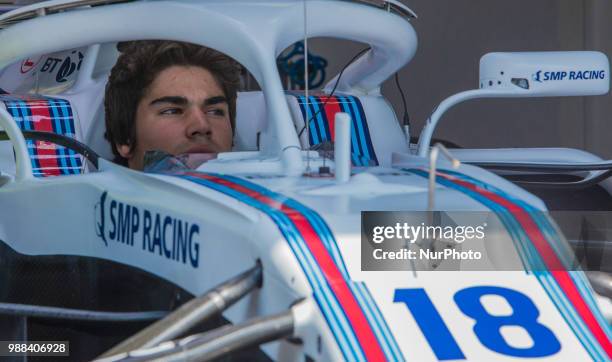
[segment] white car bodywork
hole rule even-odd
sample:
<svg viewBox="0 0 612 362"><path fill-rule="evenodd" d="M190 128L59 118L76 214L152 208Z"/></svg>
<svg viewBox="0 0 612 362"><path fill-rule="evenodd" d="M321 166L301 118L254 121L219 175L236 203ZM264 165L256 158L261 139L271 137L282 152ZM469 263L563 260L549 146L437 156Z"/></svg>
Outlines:
<svg viewBox="0 0 612 362"><path fill-rule="evenodd" d="M410 154L408 143L380 93L380 84L411 60L417 48L417 37L408 20L396 14L361 4L342 1L307 1L308 37L327 36L369 43L372 49L345 70L337 89L338 94L371 97L373 106L365 110L381 166L355 168L349 182L339 185L333 177L313 177L304 174L322 165L335 166L312 151L304 151L294 124L296 115L282 87L274 60L286 47L303 38L304 4L300 1L179 1L137 2L76 9L20 22L0 30L0 68L21 65L21 60L67 49L83 49L85 59L72 87L52 96L70 98L79 119L77 138L102 145L101 108L105 73L100 70L102 44L135 39L173 39L206 45L230 55L247 68L262 87L263 93L239 96L260 102L253 115L239 109L235 150L206 163L192 173L178 175L146 174L100 160L99 170L75 175L44 178L34 178L27 145L11 115L2 108L0 123L12 140L0 157L0 239L18 253L30 255L72 255L106 259L152 273L198 295L261 260L264 275L262 287L226 311L224 316L234 323L291 309L295 318L294 336L302 341L300 345L283 340L265 345L263 350L274 360L303 360L306 355L317 360L516 360L535 358L527 353L552 335L559 347L544 346L539 361L609 360L612 352L610 328L597 306L592 289L581 271L445 272L361 271L360 222L361 211L427 211L429 159ZM547 208L541 200L495 174L466 164L453 171L447 161L439 161L436 210L490 211L513 218L515 227L507 233L525 233L526 240L545 248L563 241L550 220L541 221L536 229L523 228ZM480 300L494 326L483 335L474 316L470 317L455 302L468 291L482 293ZM407 290L428 296L436 313L420 304L422 314L440 317L424 324L398 295ZM464 150L460 159L496 159L497 151ZM518 304L502 294L523 295ZM254 133L261 132L259 145L253 149ZM130 221L119 234L119 219ZM527 322L514 320L528 311ZM528 160L533 153L517 151ZM15 149L16 165L10 147Z"/></svg>

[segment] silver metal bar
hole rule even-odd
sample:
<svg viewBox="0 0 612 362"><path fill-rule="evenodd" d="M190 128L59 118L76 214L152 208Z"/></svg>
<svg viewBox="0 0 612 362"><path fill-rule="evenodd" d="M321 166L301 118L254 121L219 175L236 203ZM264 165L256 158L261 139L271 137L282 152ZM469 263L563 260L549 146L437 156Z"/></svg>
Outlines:
<svg viewBox="0 0 612 362"><path fill-rule="evenodd" d="M196 325L211 317L219 314L239 300L255 288L260 285L262 278L262 269L259 262L255 267L221 284L209 292L186 303L165 318L153 324L104 353L98 358L104 358L139 349L151 347L180 336Z"/></svg>
<svg viewBox="0 0 612 362"><path fill-rule="evenodd" d="M304 99L306 103L304 106L305 111L309 109L309 80L308 47L308 31L307 20L308 22L307 5L306 0L302 0L303 4L303 16L304 46L304 94L305 98ZM304 119L305 119L306 135L310 134L309 126L310 120L308 116L308 112L306 111ZM310 171L310 152L307 152L307 156L306 171L308 174ZM308 135L306 138L308 139Z"/></svg>
<svg viewBox="0 0 612 362"><path fill-rule="evenodd" d="M428 207L428 211L432 212L435 207L434 201L435 192L436 168L439 151L449 160L450 160L453 168L456 169L459 167L461 162L452 155L441 143L437 143L431 150L429 156L429 174Z"/></svg>
<svg viewBox="0 0 612 362"><path fill-rule="evenodd" d="M597 293L608 298L612 299L612 275L608 273L591 271L592 272L586 272L587 277L593 288Z"/></svg>
<svg viewBox="0 0 612 362"><path fill-rule="evenodd" d="M97 362L120 362L150 361L160 362L207 361L226 356L245 348L259 345L293 335L294 323L293 311L289 310L282 313L266 317L256 318L239 325L223 326L212 331L187 337L175 342L167 342L147 350L143 349L99 360Z"/></svg>
<svg viewBox="0 0 612 362"><path fill-rule="evenodd" d="M294 321L292 310L286 312L272 316L255 319L240 325L225 326L213 331L203 334L200 338L195 338L184 345L178 350L173 353L155 361L183 361L188 360L207 361L222 357L245 348L259 345L293 335Z"/></svg>
<svg viewBox="0 0 612 362"><path fill-rule="evenodd" d="M612 301L612 274L604 272L591 271L585 273L589 281L595 292L599 295ZM604 317L610 325L612 323L612 308L610 308L610 304L603 302L603 304L600 304L600 309Z"/></svg>

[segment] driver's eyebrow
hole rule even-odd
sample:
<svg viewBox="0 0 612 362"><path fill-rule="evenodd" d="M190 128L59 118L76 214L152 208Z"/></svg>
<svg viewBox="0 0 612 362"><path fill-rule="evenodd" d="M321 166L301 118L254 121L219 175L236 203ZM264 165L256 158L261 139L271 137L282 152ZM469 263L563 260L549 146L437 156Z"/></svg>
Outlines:
<svg viewBox="0 0 612 362"><path fill-rule="evenodd" d="M210 98L209 98L204 101L204 106L207 106L222 103L228 103L227 98L224 96L215 96Z"/></svg>
<svg viewBox="0 0 612 362"><path fill-rule="evenodd" d="M162 103L167 103L179 105L183 106L184 105L188 104L188 102L187 98L180 96L166 96L158 98L150 102L150 105L154 105Z"/></svg>
<svg viewBox="0 0 612 362"><path fill-rule="evenodd" d="M187 105L189 102L186 97L178 96L166 96L155 99L149 103L152 105L156 105L162 103L167 103L174 104L182 106ZM215 96L205 99L203 105L208 106L216 104L224 103L228 103L226 96Z"/></svg>

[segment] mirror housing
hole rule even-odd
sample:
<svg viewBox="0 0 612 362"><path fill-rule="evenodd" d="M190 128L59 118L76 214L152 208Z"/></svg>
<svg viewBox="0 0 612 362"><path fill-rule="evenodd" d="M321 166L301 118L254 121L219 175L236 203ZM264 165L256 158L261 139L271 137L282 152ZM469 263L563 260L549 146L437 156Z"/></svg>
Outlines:
<svg viewBox="0 0 612 362"><path fill-rule="evenodd" d="M568 51L564 52L553 51L549 52L497 52L485 54L480 60L479 84L481 89L502 90L515 90L521 92L523 97L576 96L602 95L609 93L610 81L610 68L607 56L601 52L591 51Z"/></svg>
<svg viewBox="0 0 612 362"><path fill-rule="evenodd" d="M498 52L485 54L480 60L480 88L457 93L443 100L434 111L427 121L419 138L418 149L418 156L425 157L429 154L431 141L434 131L442 115L455 105L469 100L483 98L518 98L564 96L591 96L608 94L610 86L610 68L607 56L601 52L591 51L580 51L554 52Z"/></svg>

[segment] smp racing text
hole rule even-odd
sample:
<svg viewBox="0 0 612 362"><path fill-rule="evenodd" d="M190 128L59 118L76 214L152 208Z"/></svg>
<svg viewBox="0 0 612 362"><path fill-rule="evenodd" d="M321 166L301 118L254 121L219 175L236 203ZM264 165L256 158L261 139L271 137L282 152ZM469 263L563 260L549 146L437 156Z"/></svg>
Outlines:
<svg viewBox="0 0 612 362"><path fill-rule="evenodd" d="M198 240L200 229L198 224L189 222L173 216L166 215L108 198L105 191L96 205L96 233L108 247L109 242L121 243L133 247L139 244L143 251L159 255L167 259L191 265L194 269L199 266L199 254L200 246Z"/></svg>

